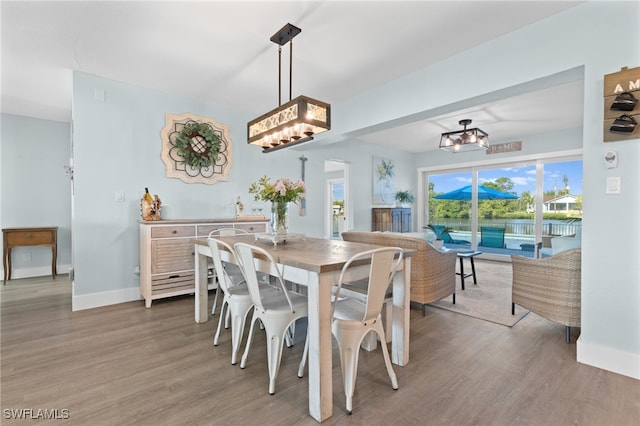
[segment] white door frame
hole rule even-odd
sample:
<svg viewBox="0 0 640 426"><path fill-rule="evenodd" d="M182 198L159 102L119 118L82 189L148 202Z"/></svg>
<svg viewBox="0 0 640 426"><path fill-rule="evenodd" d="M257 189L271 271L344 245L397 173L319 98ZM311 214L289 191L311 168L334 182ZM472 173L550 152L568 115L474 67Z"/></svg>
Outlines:
<svg viewBox="0 0 640 426"><path fill-rule="evenodd" d="M350 188L349 178L350 174L350 170L349 163L339 160L330 160L334 163L340 163L343 176L339 177L327 178L325 189L325 210L324 215L325 229L324 234L326 239L331 239L332 233L332 202L331 187L333 183L339 182L343 182L344 186L344 210L345 214L344 225L344 230L348 230L353 228L353 221L351 205Z"/></svg>

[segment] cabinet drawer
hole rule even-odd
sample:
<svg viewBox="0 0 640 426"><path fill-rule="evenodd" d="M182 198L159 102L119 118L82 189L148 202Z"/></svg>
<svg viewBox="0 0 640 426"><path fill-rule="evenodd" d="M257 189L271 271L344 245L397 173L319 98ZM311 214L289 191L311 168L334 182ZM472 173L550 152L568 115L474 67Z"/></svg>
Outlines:
<svg viewBox="0 0 640 426"><path fill-rule="evenodd" d="M180 237L184 237L195 236L195 226L161 226L157 227L151 227L151 238L159 238Z"/></svg>
<svg viewBox="0 0 640 426"><path fill-rule="evenodd" d="M168 293L186 289L195 291L195 274L192 270L187 272L165 274L154 276L152 279L152 295L156 295L164 293Z"/></svg>
<svg viewBox="0 0 640 426"><path fill-rule="evenodd" d="M218 229L232 229L234 225L230 224L223 224L215 225L217 224L213 224L209 225L198 225L198 231L197 229L198 237L207 237L211 231Z"/></svg>
<svg viewBox="0 0 640 426"><path fill-rule="evenodd" d="M40 245L51 244L53 241L53 236L52 232L48 231L29 231L25 232L10 232L6 234L7 242L9 246L23 246Z"/></svg>
<svg viewBox="0 0 640 426"><path fill-rule="evenodd" d="M263 233L267 232L267 224L265 223L250 223L248 224L236 224L235 227L237 229L241 229L245 230L250 233Z"/></svg>
<svg viewBox="0 0 640 426"><path fill-rule="evenodd" d="M178 239L155 240L151 242L151 274L165 273L176 271L192 270L195 268L194 255L194 243L188 238Z"/></svg>

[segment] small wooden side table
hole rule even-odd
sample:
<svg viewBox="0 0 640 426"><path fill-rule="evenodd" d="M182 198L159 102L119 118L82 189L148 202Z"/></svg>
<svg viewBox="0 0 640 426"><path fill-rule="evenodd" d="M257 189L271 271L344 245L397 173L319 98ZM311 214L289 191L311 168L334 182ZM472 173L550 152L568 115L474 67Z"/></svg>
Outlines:
<svg viewBox="0 0 640 426"><path fill-rule="evenodd" d="M25 228L6 228L2 229L3 235L3 258L4 280L3 284L6 285L7 279L11 280L11 251L13 247L32 246L50 246L52 251L52 276L54 280L57 273L56 269L57 255L57 231L58 227L29 227Z"/></svg>

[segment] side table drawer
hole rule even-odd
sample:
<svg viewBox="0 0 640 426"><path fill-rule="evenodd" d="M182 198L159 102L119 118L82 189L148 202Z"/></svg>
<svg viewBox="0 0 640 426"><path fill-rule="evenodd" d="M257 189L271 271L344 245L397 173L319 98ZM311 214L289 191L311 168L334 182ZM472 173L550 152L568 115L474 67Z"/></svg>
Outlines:
<svg viewBox="0 0 640 426"><path fill-rule="evenodd" d="M187 272L163 274L152 277L152 287L151 289L152 295L156 295L164 293L168 293L191 288L195 291L195 274L192 270Z"/></svg>
<svg viewBox="0 0 640 426"><path fill-rule="evenodd" d="M182 237L186 237L195 236L195 226L159 226L151 228L151 238L159 238Z"/></svg>
<svg viewBox="0 0 640 426"><path fill-rule="evenodd" d="M249 233L263 233L267 232L267 224L265 223L251 223L249 224L236 224L235 227L237 229L241 229L245 230Z"/></svg>
<svg viewBox="0 0 640 426"><path fill-rule="evenodd" d="M7 242L9 246L31 246L51 244L53 241L53 236L52 232L48 231L29 231L27 232L10 232L6 234Z"/></svg>

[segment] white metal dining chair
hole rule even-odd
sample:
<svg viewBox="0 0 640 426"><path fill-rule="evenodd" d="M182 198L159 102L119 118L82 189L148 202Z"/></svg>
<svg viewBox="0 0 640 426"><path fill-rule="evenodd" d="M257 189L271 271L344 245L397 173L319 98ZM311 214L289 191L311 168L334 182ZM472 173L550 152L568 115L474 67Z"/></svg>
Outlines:
<svg viewBox="0 0 640 426"><path fill-rule="evenodd" d="M249 351L254 335L256 323L260 321L264 326L267 337L267 356L269 375L269 394L274 394L276 381L279 371L283 347L289 328L295 321L308 315L307 297L288 290L283 277L283 271L284 267L280 268L274 258L265 250L257 246L237 242L234 246L240 266L243 271L253 303L253 316L245 350L241 360L240 367L245 368ZM274 287L259 283L255 262L267 262L270 266L270 270L275 272L276 283L278 294L264 290ZM303 368L299 367L299 377L302 373Z"/></svg>
<svg viewBox="0 0 640 426"><path fill-rule="evenodd" d="M208 237L208 243L213 258L214 268L218 282L218 291L222 291L223 297L217 329L213 340L214 346L218 345L223 322L225 322L225 328L229 328L228 320L231 319L232 349L232 357L231 362L233 366L237 363L237 354L241 342L247 316L253 305L245 280L239 283L233 281L224 267L221 255L221 250L229 252L232 258L237 259L234 249L229 244L214 238Z"/></svg>
<svg viewBox="0 0 640 426"><path fill-rule="evenodd" d="M247 235L248 231L238 228L217 228L208 233L208 238L212 238L239 235ZM244 280L243 276L238 267L234 264L225 263L224 265L228 275L234 283L238 283ZM215 315L216 308L219 294L219 291L216 290L214 301L212 306L211 315ZM214 267L214 272L213 279L217 278L216 270ZM228 327L228 322L225 326Z"/></svg>
<svg viewBox="0 0 640 426"><path fill-rule="evenodd" d="M397 379L391 363L387 347L381 313L387 290L397 270L403 259L403 249L396 247L385 247L362 252L351 257L343 266L335 292L332 307L332 332L338 344L346 399L346 414L352 414L352 400L355 387L360 346L364 338L372 330L379 336L386 368L394 390L398 389ZM341 290L350 269L361 264L367 260L370 264L366 301L355 299L341 294Z"/></svg>

